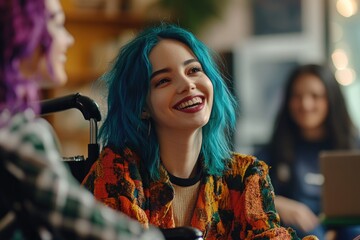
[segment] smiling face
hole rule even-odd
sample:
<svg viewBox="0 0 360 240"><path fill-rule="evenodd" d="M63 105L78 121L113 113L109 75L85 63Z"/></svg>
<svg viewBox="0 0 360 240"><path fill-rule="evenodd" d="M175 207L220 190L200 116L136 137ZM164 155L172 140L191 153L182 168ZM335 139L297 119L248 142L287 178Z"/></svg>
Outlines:
<svg viewBox="0 0 360 240"><path fill-rule="evenodd" d="M328 103L326 90L324 85L320 79L316 76L311 74L306 74L304 75L300 75L295 81L292 88L292 92L289 105L290 112L294 120L299 126L303 131L312 131L316 130L323 129L324 124L328 113Z"/></svg>
<svg viewBox="0 0 360 240"><path fill-rule="evenodd" d="M212 108L213 100L213 86L210 80L203 71L202 67L188 46L182 43L174 40L165 39L160 41L158 45L153 48L149 56L153 71L150 81L150 92L148 100L148 106L149 112L156 125L157 131L181 129L182 130L195 130L204 126L209 120Z"/></svg>
<svg viewBox="0 0 360 240"><path fill-rule="evenodd" d="M44 87L50 87L64 84L67 80L67 75L65 70L66 54L68 47L72 45L74 41L72 35L68 32L64 26L65 18L64 13L60 4L59 0L45 0L46 8L48 12L48 19L47 26L49 33L52 38L48 59L47 61L46 56L42 55L40 59L40 74L43 80L40 84Z"/></svg>

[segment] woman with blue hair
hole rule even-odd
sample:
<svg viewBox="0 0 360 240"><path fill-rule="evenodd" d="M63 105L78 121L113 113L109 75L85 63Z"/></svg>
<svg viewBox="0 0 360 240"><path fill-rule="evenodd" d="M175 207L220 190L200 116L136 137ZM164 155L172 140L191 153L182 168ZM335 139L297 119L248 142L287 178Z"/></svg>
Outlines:
<svg viewBox="0 0 360 240"><path fill-rule="evenodd" d="M281 227L273 202L274 192L269 178L267 165L253 157L231 152L230 143L236 120L236 103L229 91L215 62L213 53L191 33L177 26L166 23L144 30L121 49L111 68L101 79L106 82L108 89L108 113L100 131L100 136L103 147L100 157L94 164L82 183L103 203L126 214L147 226L152 224L161 228L171 228L181 226L191 226L200 229L205 239L298 239L294 231Z"/></svg>

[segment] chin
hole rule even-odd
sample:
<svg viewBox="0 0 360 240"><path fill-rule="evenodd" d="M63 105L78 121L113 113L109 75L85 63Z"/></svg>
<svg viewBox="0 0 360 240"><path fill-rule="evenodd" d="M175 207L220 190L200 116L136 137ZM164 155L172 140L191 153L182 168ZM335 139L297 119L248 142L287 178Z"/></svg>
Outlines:
<svg viewBox="0 0 360 240"><path fill-rule="evenodd" d="M65 70L65 66L62 64L52 64L49 68L48 65L45 65L40 68L39 74L41 79L42 79L39 84L41 88L51 88L63 86L67 82L68 78L67 74Z"/></svg>

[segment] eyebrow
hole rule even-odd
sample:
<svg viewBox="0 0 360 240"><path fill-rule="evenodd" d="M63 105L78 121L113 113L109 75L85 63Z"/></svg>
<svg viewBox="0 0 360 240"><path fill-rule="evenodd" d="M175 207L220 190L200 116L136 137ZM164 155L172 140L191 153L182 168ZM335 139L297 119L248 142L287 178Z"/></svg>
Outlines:
<svg viewBox="0 0 360 240"><path fill-rule="evenodd" d="M158 75L162 73L169 72L170 70L170 68L163 68L165 69L161 69L156 71L151 74L150 79L151 79ZM200 62L196 59L189 59L185 61L184 61L182 65L185 66L190 64L194 62Z"/></svg>

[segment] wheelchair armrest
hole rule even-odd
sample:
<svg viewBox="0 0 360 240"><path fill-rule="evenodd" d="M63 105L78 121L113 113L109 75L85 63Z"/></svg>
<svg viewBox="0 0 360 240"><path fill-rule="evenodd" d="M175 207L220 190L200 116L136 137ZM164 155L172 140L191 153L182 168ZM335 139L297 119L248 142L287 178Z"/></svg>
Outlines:
<svg viewBox="0 0 360 240"><path fill-rule="evenodd" d="M198 229L193 227L175 227L177 228L160 229L164 236L166 240L203 240L202 236L202 232Z"/></svg>

